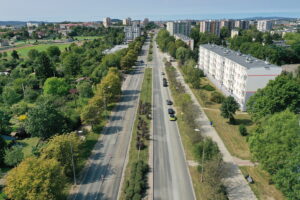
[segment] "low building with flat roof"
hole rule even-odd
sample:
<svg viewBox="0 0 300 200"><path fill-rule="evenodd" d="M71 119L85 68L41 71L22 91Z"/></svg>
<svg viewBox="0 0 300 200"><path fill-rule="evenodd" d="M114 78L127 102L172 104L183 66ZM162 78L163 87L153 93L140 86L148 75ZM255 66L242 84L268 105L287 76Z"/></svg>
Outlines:
<svg viewBox="0 0 300 200"><path fill-rule="evenodd" d="M175 39L179 39L181 40L189 46L192 51L194 48L194 40L191 38L182 34L176 34L174 35Z"/></svg>
<svg viewBox="0 0 300 200"><path fill-rule="evenodd" d="M203 70L205 75L227 96L232 95L239 104L242 111L246 111L246 104L249 98L259 89L265 87L270 80L274 80L277 76L281 74L282 68L251 56L242 54L224 47L211 44L200 45L199 52L199 56L198 67Z"/></svg>

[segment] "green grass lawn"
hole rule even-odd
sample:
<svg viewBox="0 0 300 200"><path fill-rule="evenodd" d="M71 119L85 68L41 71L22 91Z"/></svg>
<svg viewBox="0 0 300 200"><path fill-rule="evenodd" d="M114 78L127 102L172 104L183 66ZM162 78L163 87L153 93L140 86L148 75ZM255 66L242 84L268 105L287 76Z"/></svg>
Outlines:
<svg viewBox="0 0 300 200"><path fill-rule="evenodd" d="M103 36L78 36L74 37L74 39L80 41L87 40L91 40L100 38Z"/></svg>
<svg viewBox="0 0 300 200"><path fill-rule="evenodd" d="M64 51L66 47L67 47L71 44L38 44L40 45L35 45L27 47L26 47L19 49L15 50L18 52L19 56L24 58L27 57L28 52L32 49L35 49L39 51L45 51L48 47L53 46L58 46L61 51ZM12 50L6 52L9 54L11 54Z"/></svg>
<svg viewBox="0 0 300 200"><path fill-rule="evenodd" d="M124 193L125 185L125 184L128 179L129 181L132 164L138 161L138 160L142 160L146 163L148 163L149 155L149 151L148 147L150 142L146 140L146 144L145 142L146 147L142 150L141 149L140 153L136 147L136 142L137 130L138 120L136 117L134 124L134 128L133 126L131 145L130 143L129 158L128 163L126 167L125 174L124 182L122 186L122 190L120 199L123 200L125 199L125 191ZM152 68L147 68L146 70L145 68L144 78L141 91L140 97L140 101L145 102L151 103L152 101ZM150 125L150 120L146 118L146 116L136 114L140 117L147 122L148 126Z"/></svg>

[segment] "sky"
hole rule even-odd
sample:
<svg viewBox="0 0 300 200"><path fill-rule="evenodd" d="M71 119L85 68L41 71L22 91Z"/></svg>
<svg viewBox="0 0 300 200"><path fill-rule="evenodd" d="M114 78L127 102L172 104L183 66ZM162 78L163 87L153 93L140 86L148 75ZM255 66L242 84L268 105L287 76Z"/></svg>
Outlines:
<svg viewBox="0 0 300 200"><path fill-rule="evenodd" d="M263 16L300 17L300 0L46 0L0 0L0 21L17 20L26 21L30 21L34 20L54 22L67 20L72 21L101 21L103 17L120 18L130 17L134 19L141 19L147 17L151 20L168 20L187 19L230 18L239 18Z"/></svg>

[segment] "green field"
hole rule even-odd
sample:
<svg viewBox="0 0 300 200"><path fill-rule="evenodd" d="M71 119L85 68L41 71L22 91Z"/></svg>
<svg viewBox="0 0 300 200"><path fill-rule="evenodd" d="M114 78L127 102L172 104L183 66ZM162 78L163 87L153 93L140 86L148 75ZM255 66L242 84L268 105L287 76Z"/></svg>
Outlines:
<svg viewBox="0 0 300 200"><path fill-rule="evenodd" d="M74 39L80 41L87 40L91 40L101 38L101 36L78 36L74 37Z"/></svg>
<svg viewBox="0 0 300 200"><path fill-rule="evenodd" d="M57 46L59 47L61 51L65 51L63 50L71 44L41 44L39 45L35 45L27 47L21 48L22 49L17 49L17 53L18 52L20 57L27 57L28 52L32 49L35 49L39 51L45 51L48 47L53 46ZM13 51L11 50L6 52L8 53L9 54Z"/></svg>

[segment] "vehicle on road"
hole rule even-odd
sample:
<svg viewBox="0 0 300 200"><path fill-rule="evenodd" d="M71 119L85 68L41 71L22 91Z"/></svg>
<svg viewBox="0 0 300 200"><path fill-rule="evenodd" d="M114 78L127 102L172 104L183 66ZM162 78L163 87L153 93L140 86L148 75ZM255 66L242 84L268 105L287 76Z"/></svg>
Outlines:
<svg viewBox="0 0 300 200"><path fill-rule="evenodd" d="M164 82L163 85L165 87L169 86L168 85L167 82Z"/></svg>
<svg viewBox="0 0 300 200"><path fill-rule="evenodd" d="M170 114L175 114L175 111L171 108L169 108L168 111L169 114L172 115Z"/></svg>
<svg viewBox="0 0 300 200"><path fill-rule="evenodd" d="M170 100L166 100L167 105L172 105L174 103Z"/></svg>
<svg viewBox="0 0 300 200"><path fill-rule="evenodd" d="M177 118L176 117L174 114L170 114L169 117L170 121L176 121Z"/></svg>
<svg viewBox="0 0 300 200"><path fill-rule="evenodd" d="M165 75L165 73L163 72L160 74Z"/></svg>
<svg viewBox="0 0 300 200"><path fill-rule="evenodd" d="M167 81L167 79L165 78L163 78L163 81Z"/></svg>

